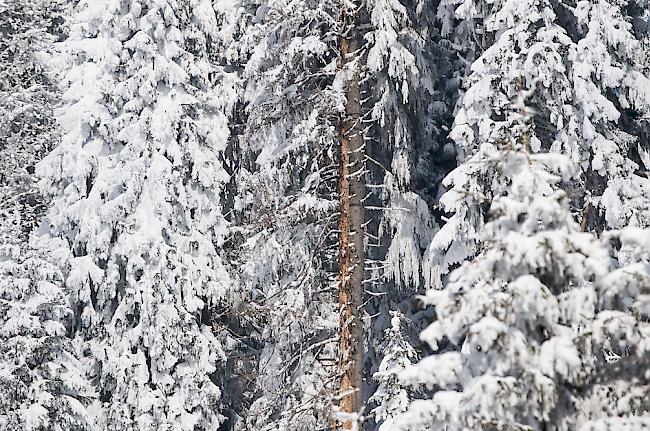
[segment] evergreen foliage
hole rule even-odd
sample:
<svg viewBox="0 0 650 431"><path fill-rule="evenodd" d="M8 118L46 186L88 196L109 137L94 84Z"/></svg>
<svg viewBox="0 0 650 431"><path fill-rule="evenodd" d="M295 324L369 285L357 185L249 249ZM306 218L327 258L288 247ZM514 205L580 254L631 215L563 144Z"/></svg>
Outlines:
<svg viewBox="0 0 650 431"><path fill-rule="evenodd" d="M647 217L636 192L644 188L645 179L636 176L644 167L641 161L647 151L644 146L647 113L650 105L648 78L642 73L644 63L639 61L639 39L647 30L640 20L626 15L627 11L636 10L634 4L607 2L580 2L574 7L556 2L520 1L490 3L469 1L460 3L442 2L438 14L443 20L443 32L460 45L468 61L469 75L465 82L450 135L458 147L459 163L472 157L481 143L493 139L504 139L511 126L505 114L519 87L519 82L529 83L539 78L538 90L528 102L538 112L530 126L535 132L530 144L533 151L549 151L569 155L581 174L565 187L572 192L573 208L581 219L585 219L587 230L601 231L606 227L620 227L628 222L646 224ZM427 275L433 286L441 286L440 277L473 253L472 235L482 229L482 209L474 206L479 212L465 214L451 202L444 210L455 214L452 225L444 227L445 233L432 242L429 252Z"/></svg>
<svg viewBox="0 0 650 431"><path fill-rule="evenodd" d="M353 154L364 162L357 186L366 188L364 211L364 251L363 352L364 409L361 429L543 429L576 430L640 429L648 425L647 294L650 255L649 210L650 13L645 2L602 0L567 2L544 0L368 0L357 3L334 0L37 0L30 2L0 0L0 386L0 429L81 430L314 430L334 427L343 353L338 351L341 331L337 245L339 218L339 144L349 127L350 82L359 90L364 145ZM342 57L345 38L365 41L361 49Z"/></svg>
<svg viewBox="0 0 650 431"><path fill-rule="evenodd" d="M62 239L63 247L55 252L75 307L74 339L83 342L84 361L101 397L96 419L101 429L215 429L223 419L217 410L221 391L209 378L226 357L209 324L209 307L225 295L231 283L217 250L227 229L221 213L220 196L229 178L221 163L229 135L228 116L233 108L236 79L213 62L208 52L215 48L211 38L219 29L216 16L208 1L84 1L77 3L68 39L60 44L61 55L56 59L64 103L56 113L62 128L62 143L37 166L41 190L52 198L52 207L44 227L51 240Z"/></svg>
<svg viewBox="0 0 650 431"><path fill-rule="evenodd" d="M255 3L246 7L256 11L238 46L248 57L243 73L247 83L242 97L245 104L246 121L237 145L239 157L236 181L237 192L233 207L235 231L245 239L238 257L239 305L251 321L257 351L255 368L257 393L247 414L245 429L278 429L309 430L329 425L336 341L331 338L336 334L338 315L333 274L327 272L334 259L331 234L336 225L335 164L337 124L344 106L341 84L335 84L339 59L336 44L339 3L334 2L280 1Z"/></svg>
<svg viewBox="0 0 650 431"><path fill-rule="evenodd" d="M600 429L617 422L642 427L647 383L636 379L630 369L645 369L644 357L648 326L642 311L644 299L633 291L639 286L630 281L639 270L635 266L615 269L607 239L599 239L592 233L584 232L573 218L566 193L558 185L560 181L567 183L576 171L570 157L561 154L528 152L535 137L525 122L529 116L522 93L517 106L524 115L508 115L512 132L507 141L483 144L478 153L465 164L472 165L472 174L481 177L492 195L476 195L469 201L466 183L467 169L462 166L451 173L455 186L446 194L445 199L458 199L463 206L478 200L489 201L488 220L478 238L479 249L476 256L452 271L443 290L431 289L424 300L435 305L437 319L420 336L440 353L424 359L416 366L404 372L401 378L437 389L431 400L415 401L400 421L401 429L434 429L443 425L450 429ZM623 243L628 245L631 239L624 232ZM615 363L622 371L613 373Z"/></svg>
<svg viewBox="0 0 650 431"><path fill-rule="evenodd" d="M0 3L0 210L0 346L0 427L4 430L92 430L92 420L86 408L97 396L86 379L73 342L67 336L73 313L67 300L68 289L64 285L61 272L49 255L56 243L43 241L37 235L29 241L30 234L35 231L47 207L47 203L37 189L34 179L34 165L60 140L51 113L59 95L45 73L43 58L51 51L52 37L45 29L54 30L59 5L55 2L41 1L26 4L20 1L8 1Z"/></svg>

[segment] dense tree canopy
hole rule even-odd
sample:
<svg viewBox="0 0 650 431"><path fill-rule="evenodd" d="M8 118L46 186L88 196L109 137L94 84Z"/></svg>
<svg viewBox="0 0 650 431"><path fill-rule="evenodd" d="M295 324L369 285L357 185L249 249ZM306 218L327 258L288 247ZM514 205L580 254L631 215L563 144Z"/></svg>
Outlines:
<svg viewBox="0 0 650 431"><path fill-rule="evenodd" d="M468 0L247 0L239 3L225 0L0 0L0 429L69 430L309 430L343 428L385 431L395 429L538 429L577 430L640 429L648 424L648 291L650 248L650 147L650 10L642 1ZM358 386L364 408L346 409L349 380ZM341 296L350 285L359 293L354 301Z"/></svg>

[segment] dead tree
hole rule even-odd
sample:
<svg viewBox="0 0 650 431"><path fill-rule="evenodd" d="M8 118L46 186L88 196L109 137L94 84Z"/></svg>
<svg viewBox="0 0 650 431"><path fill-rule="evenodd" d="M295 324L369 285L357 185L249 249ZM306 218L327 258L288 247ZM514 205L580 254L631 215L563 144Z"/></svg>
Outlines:
<svg viewBox="0 0 650 431"><path fill-rule="evenodd" d="M360 51L364 42L360 29L361 13L354 13L352 17L343 11L342 18L343 31L339 39L341 54L341 70L346 76L345 94L347 99L345 113L339 125L339 163L338 192L340 197L339 240L339 285L340 333L338 367L341 379L339 408L342 413L356 413L360 411L363 402L362 387L362 358L363 332L361 318L361 311L363 295L364 263L364 235L363 231L365 186L364 153L361 118L362 114L360 83ZM352 421L344 421L336 425L342 429L352 429Z"/></svg>

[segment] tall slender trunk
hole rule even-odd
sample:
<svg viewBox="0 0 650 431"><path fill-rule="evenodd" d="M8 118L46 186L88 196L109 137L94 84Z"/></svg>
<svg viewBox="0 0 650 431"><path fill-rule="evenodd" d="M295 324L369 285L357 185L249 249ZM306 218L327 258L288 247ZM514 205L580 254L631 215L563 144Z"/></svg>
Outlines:
<svg viewBox="0 0 650 431"><path fill-rule="evenodd" d="M364 234L363 230L364 216L363 201L365 194L364 152L361 119L362 109L359 79L360 75L358 64L351 77L346 83L346 111L339 128L339 174L338 191L340 195L339 244L339 296L340 316L339 371L341 375L340 391L342 396L339 405L340 411L346 413L355 413L360 411L363 402L362 387L362 378L363 374L362 361L363 332L361 317L364 271ZM344 13L342 17L345 30L339 40L343 69L356 59L363 42L361 33L358 29L360 21L360 13L356 13L352 20ZM347 421L340 424L340 429L352 429L352 421Z"/></svg>

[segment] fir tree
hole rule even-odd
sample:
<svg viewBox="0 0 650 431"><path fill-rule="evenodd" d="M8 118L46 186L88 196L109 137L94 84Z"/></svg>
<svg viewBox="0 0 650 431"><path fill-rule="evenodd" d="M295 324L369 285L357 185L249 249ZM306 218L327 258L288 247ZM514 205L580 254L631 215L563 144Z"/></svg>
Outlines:
<svg viewBox="0 0 650 431"><path fill-rule="evenodd" d="M563 186L571 194L571 206L585 230L601 232L605 227L618 228L628 224L646 225L646 199L638 193L647 186L643 172L645 118L649 105L647 78L641 72L646 66L638 53L639 38L647 31L636 18L625 15L638 7L632 3L580 2L575 8L551 2L452 2L441 2L437 13L443 24L443 33L456 42L468 68L450 136L457 146L459 163L473 158L480 143L493 139L505 139L512 126L506 111L519 90L519 82L529 83L539 78L538 90L528 102L537 112L530 126L535 133L531 137L531 150L568 154L579 173ZM453 216L431 243L425 257L425 277L432 287L440 287L451 269L477 252L477 246L472 239L483 227L486 205L482 206L452 198L440 200L444 210ZM480 192L490 198L493 192L471 163L463 169L474 174L449 176L443 184L447 188L457 187L459 182L464 182L469 202Z"/></svg>
<svg viewBox="0 0 650 431"><path fill-rule="evenodd" d="M240 158L235 176L237 190L233 207L233 235L241 235L243 243L235 265L239 290L234 294L235 304L247 318L252 340L256 397L250 397L250 409L241 411L247 429L316 429L330 424L336 339L338 322L334 278L327 271L334 261L332 230L336 227L335 161L338 118L345 107L342 90L333 86L339 60L336 37L338 3L326 2L260 2L245 6L256 12L236 46L245 59L245 121L241 135L235 146Z"/></svg>
<svg viewBox="0 0 650 431"><path fill-rule="evenodd" d="M63 243L56 253L75 312L74 339L82 344L85 365L100 395L101 408L97 410L98 426L103 429L215 429L222 420L219 410L220 389L210 379L225 358L222 347L211 331L209 308L225 296L230 282L218 252L227 226L221 214L220 197L229 178L221 163L229 136L228 117L235 102L236 78L213 62L217 56L209 53L222 48L211 41L225 39L209 1L82 1L76 5L69 38L59 46L62 54L56 58L64 105L56 112L63 129L62 143L37 166L41 189L54 200L45 225L47 236Z"/></svg>
<svg viewBox="0 0 650 431"><path fill-rule="evenodd" d="M233 240L241 235L243 247L236 252L236 273L240 280L239 301L246 322L256 341L241 340L261 357L257 382L262 394L252 403L248 427L310 427L326 419L332 396L330 360L335 353L327 340L335 326L335 297L331 295L334 256L332 248L337 197L334 193L336 158L337 126L350 98L342 93L347 67L339 71L341 61L339 32L364 32L368 43L350 52L349 64L358 70L362 121L377 124L372 132L357 124L366 141L362 151L371 154L370 161L357 160L350 169L385 164L396 172L385 174L382 166L361 175L372 180L381 192L375 198L355 191L356 198L388 208L386 217L370 212L363 223L390 248L387 259L385 246L373 254L369 269L380 296L396 285L403 288L399 295L405 299L422 286L420 275L421 251L426 247L435 228L425 201L410 190L412 181L422 182L428 167L425 157L419 157L416 144L427 145L419 127L425 127L429 136L443 141L445 118L437 123L436 115L447 111L447 92L436 89L447 66L432 72L431 61L449 53L443 41L431 52L426 51L427 42L412 28L403 5L382 3L360 4L358 8L346 10L351 22L368 20L368 25L340 27L340 5L333 3L262 3L245 4L251 15L234 51L245 68L246 90L242 99L246 105L241 138L233 147L239 158L236 177L238 193L233 200ZM389 310L397 308L395 302L375 300L373 306L381 313L368 335L371 348L364 360L366 376L378 368L386 352L380 351L385 329L390 325ZM426 7L419 12L422 36L434 28ZM278 372L275 365L289 361L296 364ZM297 384L310 381L308 398ZM365 383L370 390L365 398L373 394L375 384ZM406 94L395 93L395 82ZM416 121L408 112L417 109ZM366 140L371 136L382 139L378 142ZM436 151L442 152L442 145L435 144Z"/></svg>
<svg viewBox="0 0 650 431"><path fill-rule="evenodd" d="M623 268L609 274L613 264L607 242L581 230L571 214L567 194L557 185L561 181L567 182L576 171L569 157L557 154L530 153L529 149L534 136L525 122L530 112L523 104L523 92L517 105L524 115L508 115L512 132L507 141L483 144L471 162L492 191L487 223L478 239L479 253L451 273L447 285L441 290L430 290L424 301L435 305L437 319L420 336L435 349L444 348L403 373L402 377L414 384L423 384L437 390L431 400L413 402L409 410L400 420L401 429L431 429L443 425L450 429L595 429L615 422L642 425L643 403L647 384L625 373L613 372L615 361L623 370L629 362L644 370L646 319L637 312L643 305L643 299L630 290L630 280L620 276L635 268ZM459 196L462 205L467 205L467 190L460 183L447 194ZM627 403L603 402L602 398L627 392ZM462 176L463 165L451 175Z"/></svg>
<svg viewBox="0 0 650 431"><path fill-rule="evenodd" d="M38 227L48 204L38 191L34 179L34 166L60 138L51 111L58 98L56 90L47 77L43 58L52 52L52 36L44 30L54 31L60 7L56 2L40 1L27 4L18 0L0 3L0 164L2 171L0 178L0 343L0 427L4 430L92 430L93 424L87 409L96 396L78 359L74 343L67 337L72 320L72 313L62 275L49 255L57 243L40 240Z"/></svg>
<svg viewBox="0 0 650 431"><path fill-rule="evenodd" d="M365 391L370 403L369 409L384 413L375 417L376 421L391 423L392 406L373 403L390 401L382 395L373 395L374 391L406 393L396 380L376 382L370 377L379 373L385 362L401 355L401 351L392 351L398 346L385 337L392 333L393 313L402 309L403 329L408 328L403 340L407 344L427 316L427 312L420 314L412 305L411 298L415 294L424 292L423 255L439 225L431 210L435 204L441 179L454 164L453 150L446 142L457 90L458 61L450 42L441 36L436 24L434 5L426 2L370 1L363 3L369 17L362 60L364 113L364 133L368 192L364 200L367 205L366 228L366 297L364 302L367 313L366 326L367 351L364 357L366 380ZM374 427L371 419L366 427Z"/></svg>
<svg viewBox="0 0 650 431"><path fill-rule="evenodd" d="M391 328L387 329L382 349L385 353L377 372L373 373L373 379L378 382L378 387L368 401L377 405L371 412L379 425L377 431L385 431L393 429L396 418L404 412L410 404L413 390L413 385L406 385L399 380L400 373L417 361L418 357L416 350L412 347L409 335L414 331L405 325L412 325L411 320L406 318L400 311L391 311Z"/></svg>

